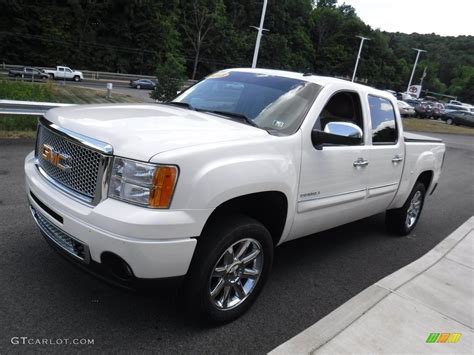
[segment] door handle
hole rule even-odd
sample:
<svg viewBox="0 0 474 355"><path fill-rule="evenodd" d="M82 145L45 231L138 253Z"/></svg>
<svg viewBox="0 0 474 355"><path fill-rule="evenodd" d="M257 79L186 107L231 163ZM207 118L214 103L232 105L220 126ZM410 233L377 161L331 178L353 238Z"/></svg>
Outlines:
<svg viewBox="0 0 474 355"><path fill-rule="evenodd" d="M395 155L392 159L392 163L398 163L403 161L403 157L399 155Z"/></svg>
<svg viewBox="0 0 474 355"><path fill-rule="evenodd" d="M362 158L358 158L357 160L353 162L353 166L356 167L363 167L368 165L369 163L368 161Z"/></svg>

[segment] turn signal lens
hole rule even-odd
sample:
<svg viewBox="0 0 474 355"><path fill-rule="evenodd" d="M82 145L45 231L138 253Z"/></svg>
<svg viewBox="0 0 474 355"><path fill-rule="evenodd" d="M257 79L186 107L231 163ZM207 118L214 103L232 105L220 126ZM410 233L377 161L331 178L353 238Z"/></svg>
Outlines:
<svg viewBox="0 0 474 355"><path fill-rule="evenodd" d="M177 174L177 168L173 166L165 166L163 167L158 167L154 174L153 183L153 187L150 192L149 199L149 206L155 208L168 208L171 202L176 182Z"/></svg>

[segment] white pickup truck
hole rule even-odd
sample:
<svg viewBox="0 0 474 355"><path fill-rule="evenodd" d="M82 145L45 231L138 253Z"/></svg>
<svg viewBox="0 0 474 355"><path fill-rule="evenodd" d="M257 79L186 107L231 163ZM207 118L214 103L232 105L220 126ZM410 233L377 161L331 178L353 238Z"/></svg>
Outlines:
<svg viewBox="0 0 474 355"><path fill-rule="evenodd" d="M213 322L225 322L237 318L254 302L270 272L275 247L285 242L386 211L386 221L391 231L403 235L410 233L419 219L425 197L435 191L444 159L445 145L437 139L404 133L396 101L389 93L341 80L305 74L268 70L235 69L217 72L179 95L174 101L162 104L87 105L52 109L39 121L36 149L26 157L25 166L27 191L33 217L48 242L83 267L129 285L139 280L184 276L184 297L198 314Z"/></svg>
<svg viewBox="0 0 474 355"><path fill-rule="evenodd" d="M68 67L62 66L57 66L56 69L52 70L44 70L44 72L48 74L51 79L62 80L73 80L77 82L83 80L83 73L79 71L73 70Z"/></svg>

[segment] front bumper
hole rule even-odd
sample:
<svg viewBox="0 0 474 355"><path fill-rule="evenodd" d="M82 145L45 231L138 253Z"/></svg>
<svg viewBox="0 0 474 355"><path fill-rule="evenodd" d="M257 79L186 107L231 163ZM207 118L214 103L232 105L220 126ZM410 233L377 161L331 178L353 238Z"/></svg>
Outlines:
<svg viewBox="0 0 474 355"><path fill-rule="evenodd" d="M83 245L86 250L84 260L76 260L83 264L102 262L104 254L112 253L123 259L131 268L135 277L146 279L166 278L185 275L189 267L197 242L195 237L199 236L204 225L212 210L155 210L143 208L108 198L94 207L80 203L55 188L39 173L35 164L34 151L25 158L26 186L31 207L41 215L52 228L66 235L66 245L69 240L69 248L74 248L74 241ZM40 230L45 234L44 227ZM62 250L68 252L64 246Z"/></svg>

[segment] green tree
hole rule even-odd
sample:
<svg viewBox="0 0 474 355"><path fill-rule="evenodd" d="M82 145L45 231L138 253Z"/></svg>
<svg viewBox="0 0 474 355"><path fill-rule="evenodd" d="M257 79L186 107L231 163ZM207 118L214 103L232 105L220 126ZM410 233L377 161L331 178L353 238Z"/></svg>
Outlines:
<svg viewBox="0 0 474 355"><path fill-rule="evenodd" d="M182 2L182 6L184 7L182 28L194 50L194 61L191 79L195 79L200 56L203 47L212 42L219 33L220 28L225 24L225 8L222 0L194 0L190 2L186 1Z"/></svg>
<svg viewBox="0 0 474 355"><path fill-rule="evenodd" d="M182 58L169 53L164 61L158 65L156 72L157 80L156 88L151 92L150 97L161 102L169 101L176 97L177 93L181 89L186 76L185 73L185 64Z"/></svg>

